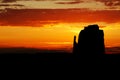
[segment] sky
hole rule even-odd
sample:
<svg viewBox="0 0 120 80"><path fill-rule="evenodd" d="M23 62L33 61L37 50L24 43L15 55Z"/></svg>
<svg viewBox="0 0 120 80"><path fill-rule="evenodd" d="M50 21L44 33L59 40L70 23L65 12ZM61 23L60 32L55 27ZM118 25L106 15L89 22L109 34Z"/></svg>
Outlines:
<svg viewBox="0 0 120 80"><path fill-rule="evenodd" d="M104 30L105 46L108 47L120 47L120 0L0 0L0 47L23 47L32 48L53 49L70 50L73 44L73 39L74 35L78 36L80 30L84 29L84 27L90 24L98 24L100 28L100 29Z"/></svg>

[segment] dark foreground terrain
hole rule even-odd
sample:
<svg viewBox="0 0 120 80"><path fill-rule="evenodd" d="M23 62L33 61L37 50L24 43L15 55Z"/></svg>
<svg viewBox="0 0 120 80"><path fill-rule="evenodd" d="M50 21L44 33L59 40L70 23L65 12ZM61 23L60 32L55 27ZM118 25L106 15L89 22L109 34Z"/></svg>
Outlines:
<svg viewBox="0 0 120 80"><path fill-rule="evenodd" d="M16 47L16 49L10 48L12 49L8 48L2 48L4 49L0 49L0 63L7 64L40 64L38 65L45 64L120 64L120 55L118 54L106 54L98 56L92 55L83 55L85 56L81 55L77 56L71 53L55 51L43 51L35 49L27 49L21 48L17 49Z"/></svg>
<svg viewBox="0 0 120 80"><path fill-rule="evenodd" d="M36 54L14 54L10 53L12 54L1 54L0 57L0 63L9 64L13 63L14 64L81 64L79 63L85 64L83 63L88 64L93 64L91 63L98 64L120 64L120 55L104 55L104 57L96 57L95 55L95 58L92 58L87 56L87 58L83 58L79 57L79 58L74 56L73 54L63 53L42 53L38 54L40 53Z"/></svg>

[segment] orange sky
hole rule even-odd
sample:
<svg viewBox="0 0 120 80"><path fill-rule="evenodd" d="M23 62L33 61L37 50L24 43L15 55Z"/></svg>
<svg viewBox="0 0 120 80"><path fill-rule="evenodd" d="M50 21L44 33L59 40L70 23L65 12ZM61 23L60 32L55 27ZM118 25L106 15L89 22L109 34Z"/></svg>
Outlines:
<svg viewBox="0 0 120 80"><path fill-rule="evenodd" d="M31 0L33 1L25 0L8 0L10 1L3 0L3 2L0 2L0 47L31 47L35 48L54 49L58 48L61 49L67 49L72 47L73 37L74 35L78 36L80 30L84 29L84 26L86 26L90 24L97 24L101 27L99 28L104 30L105 38L105 43L106 47L113 47L120 46L120 1L118 0L113 0L109 1L103 0L67 0L69 1L61 0ZM10 9L5 9L8 8Z"/></svg>
<svg viewBox="0 0 120 80"><path fill-rule="evenodd" d="M5 46L18 47L25 47L42 48L50 49L57 48L61 48L61 46L64 47L68 46L70 47L72 46L73 38L74 35L78 35L80 30L81 30L85 27L83 26L88 24L90 23L70 23L72 24L64 23L58 23L60 24L48 25L50 24L43 26L45 27L14 27L16 26L12 27L8 26L0 27L0 37L1 35L0 40L1 44L0 45L1 47ZM102 25L102 24L106 25L106 27L100 29L103 29L105 34L105 43L107 47L119 46L120 44L120 39L119 35L120 36L119 32L120 30L120 24L110 24L110 25L102 23L98 23ZM114 29L113 27L114 25Z"/></svg>

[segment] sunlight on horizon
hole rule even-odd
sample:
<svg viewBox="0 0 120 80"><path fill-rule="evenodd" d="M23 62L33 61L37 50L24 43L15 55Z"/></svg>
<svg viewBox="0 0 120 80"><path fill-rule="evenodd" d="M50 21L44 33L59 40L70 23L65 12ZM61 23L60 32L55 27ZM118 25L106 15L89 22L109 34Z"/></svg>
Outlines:
<svg viewBox="0 0 120 80"><path fill-rule="evenodd" d="M80 31L88 24L91 24L89 23L59 23L55 24L47 24L42 27L35 27L13 26L15 27L9 26L4 26L0 27L0 43L1 48L3 46L10 47L8 46L15 47L13 46L22 47L30 47L39 48L44 47L55 48L59 47L58 48L65 46L69 47L68 46L72 47L73 39L74 35L76 35L78 37ZM106 47L110 47L119 46L120 44L120 38L117 36L120 36L120 33L118 33L120 30L120 25L119 23L111 24L105 24L100 23L100 27L101 26L105 25L106 26L99 28L104 30L105 38L105 43ZM114 29L113 27L114 25Z"/></svg>

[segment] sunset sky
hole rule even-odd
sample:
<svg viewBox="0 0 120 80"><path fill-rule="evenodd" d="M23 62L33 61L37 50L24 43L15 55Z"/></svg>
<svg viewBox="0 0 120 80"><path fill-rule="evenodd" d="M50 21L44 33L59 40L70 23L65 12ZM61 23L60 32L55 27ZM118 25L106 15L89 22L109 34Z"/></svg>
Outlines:
<svg viewBox="0 0 120 80"><path fill-rule="evenodd" d="M53 49L61 49L66 50L71 48L73 43L73 39L74 35L78 36L80 30L84 29L84 27L90 24L97 24L101 27L99 28L104 30L105 37L104 35L105 41L105 46L108 47L120 47L120 0L0 0L0 47L23 47L32 48Z"/></svg>

